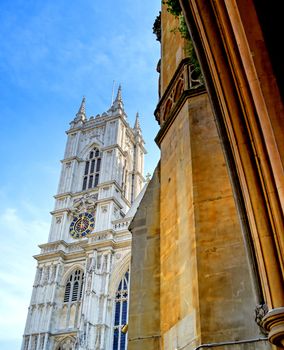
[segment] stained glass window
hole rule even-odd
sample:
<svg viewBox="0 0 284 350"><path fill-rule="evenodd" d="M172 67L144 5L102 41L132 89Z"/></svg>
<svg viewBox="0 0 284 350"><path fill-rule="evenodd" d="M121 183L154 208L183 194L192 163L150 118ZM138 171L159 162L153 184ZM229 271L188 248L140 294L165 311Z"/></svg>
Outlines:
<svg viewBox="0 0 284 350"><path fill-rule="evenodd" d="M114 317L114 322L113 345L113 350L126 350L127 346L127 338L126 334L122 332L122 327L128 323L128 301L129 279L129 271L127 271L122 279L119 284L118 288L116 292L115 300Z"/></svg>

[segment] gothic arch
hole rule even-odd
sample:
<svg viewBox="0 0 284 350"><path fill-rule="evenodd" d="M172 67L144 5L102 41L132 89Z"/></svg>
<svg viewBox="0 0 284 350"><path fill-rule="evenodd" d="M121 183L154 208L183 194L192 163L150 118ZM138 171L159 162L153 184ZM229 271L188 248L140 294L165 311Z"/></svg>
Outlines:
<svg viewBox="0 0 284 350"><path fill-rule="evenodd" d="M120 281L130 266L130 262L131 254L129 251L122 259L120 263L114 268L112 275L110 279L109 288L109 295L113 298L115 294Z"/></svg>
<svg viewBox="0 0 284 350"><path fill-rule="evenodd" d="M76 340L75 338L71 336L68 336L66 337L60 341L59 342L55 349L58 350L73 350L76 342Z"/></svg>
<svg viewBox="0 0 284 350"><path fill-rule="evenodd" d="M79 158L84 159L82 160L86 160L88 156L92 149L96 147L97 148L100 150L103 146L103 145L97 142L93 142L92 144L89 144L84 147L79 153Z"/></svg>
<svg viewBox="0 0 284 350"><path fill-rule="evenodd" d="M82 190L84 191L88 189L94 188L98 186L100 177L101 169L102 157L103 155L101 151L101 147L96 143L92 143L92 146L86 146L80 153L82 156L82 160L79 166L82 173ZM79 185L81 181L77 184Z"/></svg>
<svg viewBox="0 0 284 350"><path fill-rule="evenodd" d="M85 269L83 265L79 264L74 264L76 265L73 265L69 268L67 270L64 274L61 281L61 285L64 286L65 286L68 281L68 280L70 276L75 270L79 269L83 271L83 273L85 273Z"/></svg>
<svg viewBox="0 0 284 350"><path fill-rule="evenodd" d="M84 277L84 268L80 264L76 264L71 267L65 272L61 282L60 291L58 297L61 302L61 306L60 310L58 314L58 329L77 328L78 326L78 318L80 314L81 306L84 293L85 284ZM66 347L59 350L73 350L73 347Z"/></svg>
<svg viewBox="0 0 284 350"><path fill-rule="evenodd" d="M111 345L113 350L124 349L127 343L127 335L121 330L128 322L129 297L130 269L130 254L123 259L123 263L120 265L120 269L117 270L117 276L121 277L116 279L114 296L112 293L113 298L111 324ZM123 271L123 274L120 273Z"/></svg>

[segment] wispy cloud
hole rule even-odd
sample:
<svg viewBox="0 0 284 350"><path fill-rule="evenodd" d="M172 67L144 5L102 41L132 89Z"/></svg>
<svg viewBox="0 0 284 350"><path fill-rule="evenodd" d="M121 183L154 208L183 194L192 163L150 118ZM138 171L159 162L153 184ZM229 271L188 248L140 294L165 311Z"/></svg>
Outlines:
<svg viewBox="0 0 284 350"><path fill-rule="evenodd" d="M19 339L24 330L25 321L33 283L35 270L35 262L32 257L38 250L37 246L41 241L45 241L48 233L49 223L44 221L37 220L30 215L24 216L20 214L16 208L8 208L0 215L2 244L0 246L0 263L1 267L0 276L0 339L4 340L13 339ZM36 210L31 205L27 205L29 212L35 214Z"/></svg>

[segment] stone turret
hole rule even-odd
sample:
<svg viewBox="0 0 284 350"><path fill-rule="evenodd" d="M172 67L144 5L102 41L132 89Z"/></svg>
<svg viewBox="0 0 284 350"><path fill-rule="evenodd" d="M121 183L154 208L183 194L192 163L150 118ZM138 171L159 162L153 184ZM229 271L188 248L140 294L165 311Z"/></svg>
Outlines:
<svg viewBox="0 0 284 350"><path fill-rule="evenodd" d="M85 96L83 96L81 104L75 118L74 119L70 124L71 124L71 127L76 126L74 125L81 123L79 124L85 123L87 119L86 114L86 100Z"/></svg>

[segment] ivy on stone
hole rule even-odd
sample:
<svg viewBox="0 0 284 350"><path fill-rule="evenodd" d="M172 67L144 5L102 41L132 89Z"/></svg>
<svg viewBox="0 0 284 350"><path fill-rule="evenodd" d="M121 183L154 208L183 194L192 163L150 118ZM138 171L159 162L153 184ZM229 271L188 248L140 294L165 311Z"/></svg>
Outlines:
<svg viewBox="0 0 284 350"><path fill-rule="evenodd" d="M178 27L173 29L173 32L179 31L181 35L181 37L187 40L186 48L186 53L188 56L190 60L190 62L194 67L195 74L202 80L201 70L193 45L191 37L186 24L185 19L182 13L182 9L180 5L179 0L164 0L161 2L167 6L167 11L174 16L179 19L179 25Z"/></svg>

